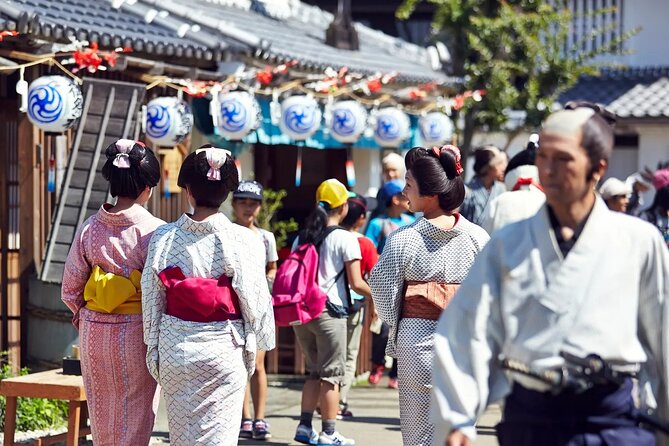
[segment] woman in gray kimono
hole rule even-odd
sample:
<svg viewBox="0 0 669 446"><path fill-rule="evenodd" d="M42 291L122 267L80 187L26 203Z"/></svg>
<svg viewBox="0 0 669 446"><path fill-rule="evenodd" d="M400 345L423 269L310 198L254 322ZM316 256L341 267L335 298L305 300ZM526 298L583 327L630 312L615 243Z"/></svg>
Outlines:
<svg viewBox="0 0 669 446"><path fill-rule="evenodd" d="M379 261L373 270L369 281L375 306L380 318L390 326L390 335L386 353L397 358L402 435L404 446L419 446L431 444L433 428L428 418L429 409L433 337L437 319L467 274L475 258L489 238L483 229L471 223L455 211L461 204L465 194L459 148L452 146L429 149L417 147L408 152L405 159L407 169L404 193L408 198L411 211L423 213L423 217L412 224L401 228L390 234Z"/></svg>

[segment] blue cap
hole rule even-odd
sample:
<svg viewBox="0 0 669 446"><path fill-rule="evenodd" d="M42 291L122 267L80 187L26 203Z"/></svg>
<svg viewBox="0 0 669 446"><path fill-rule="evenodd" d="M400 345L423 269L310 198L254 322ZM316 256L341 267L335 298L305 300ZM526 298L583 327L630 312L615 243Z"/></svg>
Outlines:
<svg viewBox="0 0 669 446"><path fill-rule="evenodd" d="M382 195L388 200L396 195L401 194L404 186L402 182L398 180L392 180L387 182L382 186L381 191Z"/></svg>

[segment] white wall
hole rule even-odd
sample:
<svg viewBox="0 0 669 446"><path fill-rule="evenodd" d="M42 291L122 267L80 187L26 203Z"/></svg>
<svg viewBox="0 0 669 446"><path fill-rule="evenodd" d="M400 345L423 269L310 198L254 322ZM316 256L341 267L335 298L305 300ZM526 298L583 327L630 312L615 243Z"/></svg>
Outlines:
<svg viewBox="0 0 669 446"><path fill-rule="evenodd" d="M669 65L669 52L666 48L666 43L669 39L669 27L666 22L669 17L669 0L622 0L623 23L624 31L628 31L641 26L641 31L626 42L624 48L633 52L629 55L608 56L597 58L598 62L618 63L633 67Z"/></svg>
<svg viewBox="0 0 669 446"><path fill-rule="evenodd" d="M639 171L648 166L651 170L655 170L658 162L669 160L669 127L660 125L645 125L643 126L638 126L637 130L639 134L639 143L638 160L637 164ZM644 199L647 204L651 204L654 193L652 190L644 194Z"/></svg>

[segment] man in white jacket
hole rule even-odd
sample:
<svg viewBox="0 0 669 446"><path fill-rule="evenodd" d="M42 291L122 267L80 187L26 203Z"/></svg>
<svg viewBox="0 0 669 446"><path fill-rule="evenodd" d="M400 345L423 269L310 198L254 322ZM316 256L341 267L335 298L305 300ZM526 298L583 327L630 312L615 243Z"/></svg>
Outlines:
<svg viewBox="0 0 669 446"><path fill-rule="evenodd" d="M463 446L472 444L476 434L475 422L490 402L505 400L503 420L497 428L500 446L656 445L654 433L638 427L632 418L634 408L630 375L638 373L641 405L661 418L667 419L669 368L669 253L657 229L641 220L609 210L593 189L605 172L613 145L613 132L606 122L591 108L558 111L547 119L541 132L536 162L547 202L534 217L506 226L495 233L479 256L448 308L442 314L435 335L432 419L436 426L435 445ZM562 380L558 371L589 355L597 355L609 364L617 380L597 379L577 381L591 385L587 390L559 383L573 384L576 380ZM504 371L510 363L515 372Z"/></svg>

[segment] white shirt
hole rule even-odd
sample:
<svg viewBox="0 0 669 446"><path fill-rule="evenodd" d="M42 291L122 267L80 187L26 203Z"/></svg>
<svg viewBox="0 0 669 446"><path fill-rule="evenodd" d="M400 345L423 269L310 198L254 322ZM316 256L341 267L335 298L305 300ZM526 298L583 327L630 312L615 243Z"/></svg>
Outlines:
<svg viewBox="0 0 669 446"><path fill-rule="evenodd" d="M582 357L594 353L617 365L642 364L639 378L646 407L657 406L659 416L666 419L669 402L669 314L669 252L660 234L653 226L634 217L609 211L602 199L598 197L580 236L565 258L560 251L545 206L533 217L507 226L496 232L476 260L467 278L439 320L435 336L432 419L435 423L435 445L443 445L446 436L453 427L458 427L471 438L475 437L474 422L490 403L506 397L510 389L508 379L500 368L499 355L535 366L559 358L560 350Z"/></svg>
<svg viewBox="0 0 669 446"><path fill-rule="evenodd" d="M261 228L257 228L257 231L254 231L259 237L265 249L266 257L266 264L278 261L278 256L275 236L270 232Z"/></svg>
<svg viewBox="0 0 669 446"><path fill-rule="evenodd" d="M346 289L345 273L340 276L335 287L334 281L336 277L345 267L345 263L352 261L362 259L359 243L355 235L347 230L341 229L337 229L330 233L321 244L319 258L318 280L320 288L327 294L330 302L341 307L348 308L348 301ZM293 244L292 250L295 250L299 245L299 236Z"/></svg>

